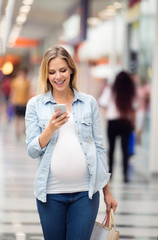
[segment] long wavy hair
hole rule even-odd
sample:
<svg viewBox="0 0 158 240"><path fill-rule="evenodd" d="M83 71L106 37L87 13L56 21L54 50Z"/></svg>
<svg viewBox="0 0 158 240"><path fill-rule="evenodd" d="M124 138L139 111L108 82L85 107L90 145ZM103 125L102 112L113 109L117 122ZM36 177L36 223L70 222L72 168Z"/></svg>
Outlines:
<svg viewBox="0 0 158 240"><path fill-rule="evenodd" d="M41 94L45 93L51 89L52 87L49 81L48 76L48 68L49 62L53 59L57 58L57 57L62 59L65 60L69 67L72 71L72 73L70 77L70 87L75 89L78 90L77 87L76 80L77 82L77 68L75 63L73 59L66 49L60 46L56 46L49 49L48 50L44 55L42 60L40 68L40 72L38 82L37 94Z"/></svg>
<svg viewBox="0 0 158 240"><path fill-rule="evenodd" d="M124 71L120 71L122 72L118 73L115 79L114 83L112 87L112 92L116 105L118 112L119 110L120 115L122 118L126 118L129 114L132 114L134 109L133 104L134 99L136 95L136 92L135 85L132 79L128 73Z"/></svg>

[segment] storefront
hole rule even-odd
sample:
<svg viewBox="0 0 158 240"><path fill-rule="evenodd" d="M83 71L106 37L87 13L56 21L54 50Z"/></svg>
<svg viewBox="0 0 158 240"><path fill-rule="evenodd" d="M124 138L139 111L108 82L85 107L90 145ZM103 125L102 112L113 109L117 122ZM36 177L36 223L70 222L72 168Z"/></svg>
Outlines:
<svg viewBox="0 0 158 240"><path fill-rule="evenodd" d="M150 137L151 121L151 89L153 84L152 79L152 68L153 64L154 48L156 37L155 33L156 27L156 22L157 6L156 8L157 0L136 0L134 1L129 1L129 7L126 13L126 17L127 41L127 57L126 55L127 63L127 68L132 72L137 73L137 79L138 97L140 98L140 102L143 106L143 119L141 119L142 123L142 129L141 140L138 146L138 159L137 161L139 170L143 170L147 177L150 173L149 168Z"/></svg>
<svg viewBox="0 0 158 240"><path fill-rule="evenodd" d="M129 7L126 13L127 35L127 43L128 47L127 48L128 69L133 72L137 72L141 77L147 78L150 83L152 76L152 71L153 47L155 40L156 7L156 0L138 0L136 1L130 1L129 3Z"/></svg>

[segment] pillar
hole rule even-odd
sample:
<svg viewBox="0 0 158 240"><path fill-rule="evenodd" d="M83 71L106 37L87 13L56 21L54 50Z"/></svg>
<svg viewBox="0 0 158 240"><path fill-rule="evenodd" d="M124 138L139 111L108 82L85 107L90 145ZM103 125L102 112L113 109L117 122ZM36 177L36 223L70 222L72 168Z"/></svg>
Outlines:
<svg viewBox="0 0 158 240"><path fill-rule="evenodd" d="M154 52L153 63L152 79L151 90L151 125L150 144L150 152L149 156L150 156L149 160L150 172L152 174L158 174L158 1L157 3L156 24L155 29L156 29L155 42L153 52Z"/></svg>

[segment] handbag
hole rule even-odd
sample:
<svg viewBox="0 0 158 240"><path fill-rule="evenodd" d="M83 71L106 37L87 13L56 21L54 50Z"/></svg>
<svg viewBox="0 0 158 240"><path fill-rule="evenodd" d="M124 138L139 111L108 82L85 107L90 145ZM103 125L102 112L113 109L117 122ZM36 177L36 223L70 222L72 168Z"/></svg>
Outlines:
<svg viewBox="0 0 158 240"><path fill-rule="evenodd" d="M109 214L104 220L102 224L97 222L95 222L95 223L90 240L119 240L119 233L116 229L113 210L112 208ZM104 223L105 221L106 218L106 223ZM112 229L112 225L113 223L113 227Z"/></svg>
<svg viewBox="0 0 158 240"><path fill-rule="evenodd" d="M129 137L128 144L128 152L130 156L134 155L135 154L136 140L136 136L134 132L131 132Z"/></svg>

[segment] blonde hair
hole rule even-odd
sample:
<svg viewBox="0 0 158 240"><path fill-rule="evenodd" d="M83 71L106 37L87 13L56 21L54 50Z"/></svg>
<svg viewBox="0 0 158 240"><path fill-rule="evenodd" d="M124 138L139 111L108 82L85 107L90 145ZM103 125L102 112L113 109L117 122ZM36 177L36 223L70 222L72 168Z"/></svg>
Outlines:
<svg viewBox="0 0 158 240"><path fill-rule="evenodd" d="M40 68L40 72L38 81L37 94L41 94L45 93L51 89L52 87L48 79L48 65L51 60L58 57L66 61L68 65L72 72L70 79L70 87L76 89L78 92L76 81L77 83L77 68L75 63L71 56L66 49L60 46L55 46L55 47L48 49L48 50L44 55L41 64Z"/></svg>

